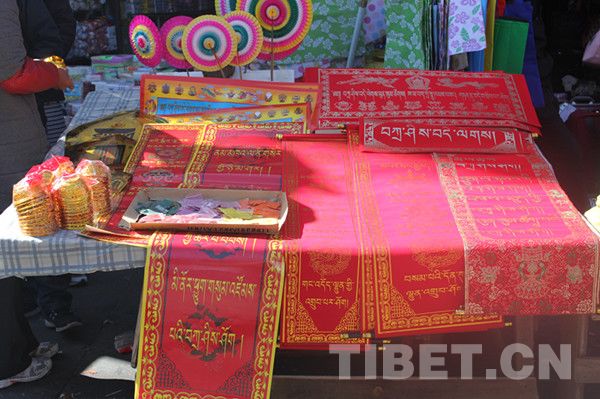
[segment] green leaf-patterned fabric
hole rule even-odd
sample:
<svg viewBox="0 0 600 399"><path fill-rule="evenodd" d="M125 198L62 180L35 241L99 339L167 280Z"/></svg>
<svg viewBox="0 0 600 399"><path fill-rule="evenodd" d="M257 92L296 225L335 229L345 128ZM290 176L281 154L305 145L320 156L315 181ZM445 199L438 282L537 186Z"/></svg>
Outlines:
<svg viewBox="0 0 600 399"><path fill-rule="evenodd" d="M356 17L359 5L359 1L348 0L344 1L334 0L313 0L313 22L310 30L303 42L295 53L278 64L294 64L310 62L326 59L346 58L348 54ZM356 53L357 57L365 54L364 34L361 34Z"/></svg>
<svg viewBox="0 0 600 399"><path fill-rule="evenodd" d="M390 68L413 69L426 69L428 65L424 44L424 40L426 33L423 28L425 0L386 0L385 4L386 8L387 35L385 57L385 67Z"/></svg>

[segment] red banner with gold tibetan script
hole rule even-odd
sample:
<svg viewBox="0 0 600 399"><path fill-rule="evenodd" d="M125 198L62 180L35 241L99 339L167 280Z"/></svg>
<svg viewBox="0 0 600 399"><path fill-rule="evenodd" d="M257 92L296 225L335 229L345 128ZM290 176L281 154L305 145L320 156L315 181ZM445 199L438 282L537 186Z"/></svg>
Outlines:
<svg viewBox="0 0 600 399"><path fill-rule="evenodd" d="M319 81L322 86L322 96L318 109L319 127L325 128L336 127L340 124L357 126L361 117L370 118L448 118L497 119L510 120L529 126L529 131L539 132L540 124L530 99L528 90L523 76L500 73L468 73L441 71L429 71L374 69L319 69Z"/></svg>
<svg viewBox="0 0 600 399"><path fill-rule="evenodd" d="M300 121L295 123L279 123L255 125L251 124L223 124L207 126L205 135L201 145L186 169L182 187L231 188L269 190L277 190L281 189L282 166L281 140L277 138L286 134L303 134L303 125Z"/></svg>
<svg viewBox="0 0 600 399"><path fill-rule="evenodd" d="M281 140L276 138L285 134L303 134L303 123L252 124L188 124L180 125L150 124L146 125L127 165L125 171L132 174L130 186L116 201L117 208L102 229L113 234L84 233L88 236L107 241L143 246L147 245L149 235L121 229L118 223L140 189L145 187L230 188L277 190L281 188L282 163L281 154Z"/></svg>
<svg viewBox="0 0 600 399"><path fill-rule="evenodd" d="M323 346L330 343L365 342L361 337L359 275L359 257L361 245L355 232L359 227L357 223L356 195L351 164L345 140L342 136L338 141L285 140L284 190L288 199L289 214L283 231L286 265L286 281L281 330L280 334L282 347L298 347Z"/></svg>
<svg viewBox="0 0 600 399"><path fill-rule="evenodd" d="M483 316L459 316L456 311L464 307L464 253L462 241L438 178L436 168L430 154L404 154L366 153L358 151L358 135L352 134L350 139L356 159L357 189L363 224L362 236L363 320L363 328L367 331L374 331L377 337L486 329L502 326L502 318L490 314Z"/></svg>
<svg viewBox="0 0 600 399"><path fill-rule="evenodd" d="M466 312L470 314L486 314L491 312L514 315L523 314L581 314L592 313L596 310L598 265L598 239L559 186L547 161L538 152L527 155L465 155L439 154L434 156L440 179L448 198L455 222L464 242L465 250L465 278Z"/></svg>
<svg viewBox="0 0 600 399"><path fill-rule="evenodd" d="M535 150L531 133L509 128L495 128L482 125L448 125L443 122L425 123L414 123L403 120L382 120L365 118L361 122L360 129L362 150L372 152L395 152L404 153L419 152L424 153L439 152L462 153L529 153Z"/></svg>
<svg viewBox="0 0 600 399"><path fill-rule="evenodd" d="M419 205L425 210L426 204L445 199L438 180L437 188L419 187L417 176L392 160L400 154L367 154L358 152L358 135L350 149L347 143L339 141L319 141L318 137L297 137L284 141L284 189L287 193L290 210L283 234L286 264L286 277L280 337L282 347L307 348L329 343L361 342L367 337L379 338L394 335L477 330L501 327L503 323L500 317L459 317L455 312L464 305L464 261L461 241L448 206L438 212L432 212L422 225L412 211ZM445 235L454 241L446 242L453 250L448 253L440 240L440 235L432 234L427 229L441 217L442 230L448 225L454 229ZM370 174L365 171L366 163L358 155L381 157L378 171ZM376 298L374 272L380 269L388 273L376 283L381 287ZM429 154L428 158L429 174L437 178L435 166ZM422 191L410 205L411 191L415 187ZM388 266L394 269L393 287L384 279L390 276ZM406 176L413 176L412 184L402 188ZM382 253L381 247L392 246L392 253ZM389 190L390 186L400 186L399 191ZM382 324L385 316L391 325ZM405 202L399 202L405 196Z"/></svg>
<svg viewBox="0 0 600 399"><path fill-rule="evenodd" d="M252 399L269 398L284 269L280 241L259 238L206 236L201 235L156 233L153 238L148 254L143 293L140 344L135 396L140 399L161 398L226 398Z"/></svg>

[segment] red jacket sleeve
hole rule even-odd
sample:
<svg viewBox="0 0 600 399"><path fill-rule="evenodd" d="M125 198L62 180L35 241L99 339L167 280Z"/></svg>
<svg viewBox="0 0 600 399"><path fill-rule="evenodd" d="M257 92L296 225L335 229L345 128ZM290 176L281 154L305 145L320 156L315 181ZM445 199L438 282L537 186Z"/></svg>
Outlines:
<svg viewBox="0 0 600 399"><path fill-rule="evenodd" d="M12 94L31 94L44 91L57 86L59 77L57 67L51 63L40 61L35 61L30 58L26 58L25 62L21 70L6 80L0 82L0 88Z"/></svg>

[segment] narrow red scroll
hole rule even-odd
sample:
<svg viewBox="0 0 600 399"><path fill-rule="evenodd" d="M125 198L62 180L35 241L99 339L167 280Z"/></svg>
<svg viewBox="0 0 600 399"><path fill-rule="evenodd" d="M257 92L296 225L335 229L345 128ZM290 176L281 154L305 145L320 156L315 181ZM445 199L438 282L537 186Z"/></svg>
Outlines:
<svg viewBox="0 0 600 399"><path fill-rule="evenodd" d="M423 153L440 152L463 153L529 153L534 151L534 143L530 133L511 128L501 128L489 127L483 123L479 126L471 123L465 124L453 124L446 121L418 121L365 119L361 121L360 130L362 150L372 152L387 152L406 153L419 152Z"/></svg>
<svg viewBox="0 0 600 399"><path fill-rule="evenodd" d="M344 137L326 141L316 138L307 140L297 137L284 141L285 150L284 165L284 190L287 194L289 211L287 220L282 233L286 264L286 278L280 338L282 348L323 348L332 343L355 343L366 342L361 332L361 299L359 283L360 242L354 231L358 228L356 196L352 166Z"/></svg>
<svg viewBox="0 0 600 399"><path fill-rule="evenodd" d="M261 238L206 236L202 235L157 233L153 238L149 251L144 282L139 358L135 397L141 399L163 397L269 399L283 279L283 261L280 241Z"/></svg>

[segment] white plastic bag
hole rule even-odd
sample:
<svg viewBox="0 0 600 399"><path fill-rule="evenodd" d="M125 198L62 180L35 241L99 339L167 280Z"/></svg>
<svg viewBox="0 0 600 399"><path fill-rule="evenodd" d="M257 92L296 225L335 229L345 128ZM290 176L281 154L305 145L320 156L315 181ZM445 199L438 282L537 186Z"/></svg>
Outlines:
<svg viewBox="0 0 600 399"><path fill-rule="evenodd" d="M600 31L598 31L587 45L584 52L583 58L582 60L584 64L592 65L600 67Z"/></svg>

